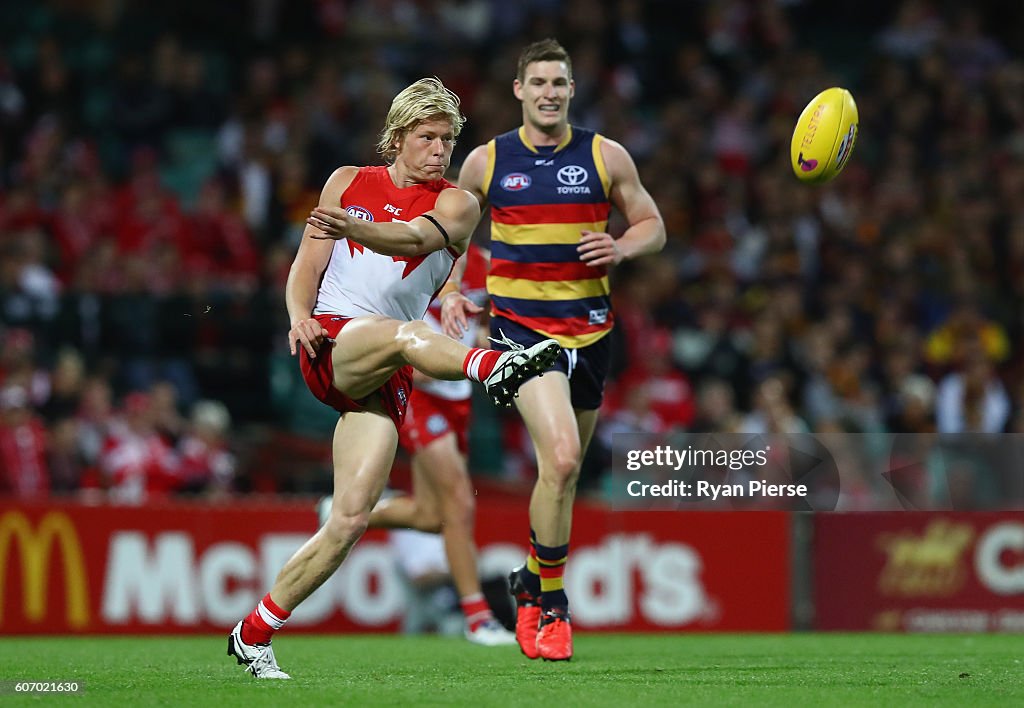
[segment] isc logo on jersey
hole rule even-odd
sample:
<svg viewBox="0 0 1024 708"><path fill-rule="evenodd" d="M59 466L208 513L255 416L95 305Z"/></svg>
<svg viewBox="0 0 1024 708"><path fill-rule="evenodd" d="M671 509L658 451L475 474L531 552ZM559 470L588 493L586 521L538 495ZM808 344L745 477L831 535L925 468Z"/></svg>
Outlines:
<svg viewBox="0 0 1024 708"><path fill-rule="evenodd" d="M561 185L557 189L558 194L590 194L591 190L586 184L589 176L587 169L577 165L566 165L558 170L556 176Z"/></svg>
<svg viewBox="0 0 1024 708"><path fill-rule="evenodd" d="M346 208L346 212L350 215L356 218L372 222L374 219L372 213L368 210L360 206L350 206Z"/></svg>
<svg viewBox="0 0 1024 708"><path fill-rule="evenodd" d="M528 175L521 173L511 173L501 178L500 186L507 191L519 191L530 187L532 180Z"/></svg>

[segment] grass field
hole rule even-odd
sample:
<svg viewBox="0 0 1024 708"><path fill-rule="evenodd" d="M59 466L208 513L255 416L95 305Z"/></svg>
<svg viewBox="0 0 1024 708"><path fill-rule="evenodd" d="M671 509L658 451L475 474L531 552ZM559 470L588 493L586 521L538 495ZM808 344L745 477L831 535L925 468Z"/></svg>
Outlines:
<svg viewBox="0 0 1024 708"><path fill-rule="evenodd" d="M534 706L733 705L752 706L893 705L1024 705L1024 637L1004 635L578 635L575 659L569 663L528 662L515 648L480 648L460 639L383 636L305 636L284 634L275 643L280 665L294 677L292 681L256 681L226 655L226 637L170 638L0 638L0 680L75 680L85 684L85 692L77 696L0 695L0 703L8 705L73 704L78 705L176 706L293 705L431 705Z"/></svg>

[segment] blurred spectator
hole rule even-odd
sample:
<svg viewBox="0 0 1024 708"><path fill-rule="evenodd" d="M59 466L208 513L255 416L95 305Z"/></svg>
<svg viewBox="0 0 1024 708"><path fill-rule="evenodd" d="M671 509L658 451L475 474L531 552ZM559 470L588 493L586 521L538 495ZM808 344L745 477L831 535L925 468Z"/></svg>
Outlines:
<svg viewBox="0 0 1024 708"><path fill-rule="evenodd" d="M697 405L695 418L690 427L690 431L696 433L706 433L713 432L734 433L739 432L742 424L742 415L736 407L734 391L728 382L720 379L708 378L699 385L697 393Z"/></svg>
<svg viewBox="0 0 1024 708"><path fill-rule="evenodd" d="M108 431L99 462L103 486L108 490L109 498L118 503L139 504L166 496L180 485L179 464L172 447L161 437L156 428L152 403L149 394L135 392L126 396L120 414Z"/></svg>
<svg viewBox="0 0 1024 708"><path fill-rule="evenodd" d="M887 425L890 431L896 433L916 433L920 434L936 432L934 405L936 387L930 378L920 374L912 374L903 380L895 405Z"/></svg>
<svg viewBox="0 0 1024 708"><path fill-rule="evenodd" d="M59 420L74 416L79 408L86 374L85 362L76 350L63 348L58 354L52 373L49 395L39 410L48 423L54 423Z"/></svg>
<svg viewBox="0 0 1024 708"><path fill-rule="evenodd" d="M922 56L939 41L943 34L943 23L927 0L904 0L896 6L896 15L891 24L879 34L879 46L885 52L899 58L912 59Z"/></svg>
<svg viewBox="0 0 1024 708"><path fill-rule="evenodd" d="M254 286L260 266L258 254L250 233L244 221L231 210L226 198L225 188L221 181L214 179L206 182L200 192L197 205L192 215L186 219L187 225L182 242L184 264L189 272L207 273L214 277L217 287L227 287L240 284Z"/></svg>
<svg viewBox="0 0 1024 708"><path fill-rule="evenodd" d="M47 432L42 420L34 413L30 405L28 389L18 384L6 384L0 390L0 490L20 500L41 500L46 498L50 491L49 469L47 463Z"/></svg>
<svg viewBox="0 0 1024 708"><path fill-rule="evenodd" d="M969 301L961 301L955 305L943 323L928 335L925 345L925 354L927 363L939 366L955 366L964 361L966 349L972 346L976 342L980 342L984 354L993 362L1003 362L1010 353L1009 339L1004 329L997 323L984 317L977 305Z"/></svg>
<svg viewBox="0 0 1024 708"><path fill-rule="evenodd" d="M89 467L80 443L78 421L73 418L62 418L51 424L48 443L48 461L51 483L51 491L55 494L70 495L91 484L87 477L89 473Z"/></svg>
<svg viewBox="0 0 1024 708"><path fill-rule="evenodd" d="M187 432L178 446L181 456L181 491L222 494L231 490L237 467L236 457L230 450L228 442L231 420L226 408L220 401L202 400L194 404Z"/></svg>
<svg viewBox="0 0 1024 708"><path fill-rule="evenodd" d="M937 429L941 433L962 433L966 432L993 433L1004 432L1011 413L1011 403L1005 387L995 371L992 364L980 346L974 346L966 352L962 365L955 371L945 376L939 383L935 401Z"/></svg>
<svg viewBox="0 0 1024 708"><path fill-rule="evenodd" d="M695 413L695 403L691 384L685 374L675 368L671 358L672 344L670 332L662 329L650 332L646 341L645 356L635 362L609 387L603 407L607 415L613 418L621 411L634 425L650 427L644 420L652 414L658 421L653 427L660 431L686 428L693 420Z"/></svg>
<svg viewBox="0 0 1024 708"><path fill-rule="evenodd" d="M186 430L187 422L182 416L179 410L178 392L174 384L169 381L157 381L149 388L148 392L153 424L156 431L167 443L173 447L177 445Z"/></svg>
<svg viewBox="0 0 1024 708"><path fill-rule="evenodd" d="M106 441L116 423L113 405L113 394L109 383L102 378L90 377L83 384L76 417L78 444L86 464L95 467L99 462ZM90 486L99 486L99 479L91 481Z"/></svg>
<svg viewBox="0 0 1024 708"><path fill-rule="evenodd" d="M808 426L796 413L792 407L784 380L777 377L769 377L757 385L754 409L743 421L739 432L754 434L782 433L786 434L810 432Z"/></svg>
<svg viewBox="0 0 1024 708"><path fill-rule="evenodd" d="M723 304L710 303L698 308L695 326L687 326L677 329L674 338L674 357L695 379L716 378L729 382L734 390L745 389L748 382L749 363L746 333L732 324L728 308Z"/></svg>
<svg viewBox="0 0 1024 708"><path fill-rule="evenodd" d="M37 356L35 337L28 329L9 329L0 336L0 385L19 385L25 390L29 405L36 408L43 406L50 395L51 387L50 372L40 365Z"/></svg>

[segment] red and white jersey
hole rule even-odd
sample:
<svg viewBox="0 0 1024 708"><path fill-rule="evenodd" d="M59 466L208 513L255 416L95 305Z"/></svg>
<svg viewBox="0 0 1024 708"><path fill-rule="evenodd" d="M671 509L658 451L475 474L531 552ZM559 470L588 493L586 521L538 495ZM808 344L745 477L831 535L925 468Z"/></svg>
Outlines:
<svg viewBox="0 0 1024 708"><path fill-rule="evenodd" d="M156 432L137 430L118 420L111 426L98 462L100 470L107 482L110 499L118 503L137 504L165 495L179 484L179 462L172 448Z"/></svg>
<svg viewBox="0 0 1024 708"><path fill-rule="evenodd" d="M452 247L414 257L397 257L381 255L362 245L346 239L335 241L332 254L322 280L313 314L333 314L349 317L377 314L403 321L422 319L431 301L447 279L459 254ZM444 179L402 188L395 186L385 166L361 167L357 175L341 197L340 204L350 215L373 222L408 221L433 209L440 191L455 187Z"/></svg>
<svg viewBox="0 0 1024 708"><path fill-rule="evenodd" d="M472 244L464 256L468 259L461 283L461 293L476 304L482 306L486 303L487 297L486 285L487 261L482 250ZM471 398L472 384L468 379L450 381L446 380L428 379L416 383L417 388L445 400L462 400ZM460 341L470 347L479 346L478 341L480 324L477 319L471 318L467 329ZM440 302L435 299L423 319L437 331L443 331L440 320Z"/></svg>

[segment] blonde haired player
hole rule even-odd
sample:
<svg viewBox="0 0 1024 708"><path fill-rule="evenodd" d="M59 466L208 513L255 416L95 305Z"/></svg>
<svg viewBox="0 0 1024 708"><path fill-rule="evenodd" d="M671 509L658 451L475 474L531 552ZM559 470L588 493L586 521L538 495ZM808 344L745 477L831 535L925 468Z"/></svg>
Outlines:
<svg viewBox="0 0 1024 708"><path fill-rule="evenodd" d="M412 493L382 498L371 512L369 528L411 529L442 535L448 569L458 595L466 624L465 637L472 642L486 646L515 645L515 637L495 617L483 594L477 566L477 550L474 538L475 498L467 463L469 426L471 417L471 385L469 381L444 381L420 375L415 378L405 423L400 431L400 445L411 455ZM464 267L461 283L461 293L478 306L486 301L486 258L480 248L472 245L455 268ZM481 338L479 323L473 318L460 340L471 347ZM441 332L439 302L434 301L423 320ZM326 520L332 500L327 496L318 506L322 523Z"/></svg>
<svg viewBox="0 0 1024 708"><path fill-rule="evenodd" d="M303 375L311 392L340 413L333 440L334 494L328 521L284 564L271 589L252 612L235 626L228 637L228 651L257 678L290 678L278 666L270 641L293 610L335 572L367 527L369 516L385 485L394 458L410 392L413 367L434 378L449 380L467 378L482 382L496 404L508 405L524 379L546 368L561 350L553 340L503 353L470 347L434 331L421 318L449 275L458 256L465 251L480 214L476 198L443 179L464 120L457 97L435 78L415 81L394 98L378 148L388 164L369 167L341 167L330 176L310 217L286 283L286 303L291 323L288 339L292 354L299 357Z"/></svg>

